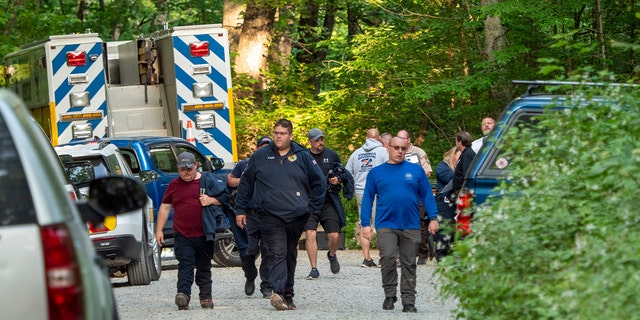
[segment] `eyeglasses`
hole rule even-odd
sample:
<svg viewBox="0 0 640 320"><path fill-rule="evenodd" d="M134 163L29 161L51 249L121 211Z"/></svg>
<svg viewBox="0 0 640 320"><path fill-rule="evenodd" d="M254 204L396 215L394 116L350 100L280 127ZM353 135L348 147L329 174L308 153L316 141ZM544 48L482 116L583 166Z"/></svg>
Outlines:
<svg viewBox="0 0 640 320"><path fill-rule="evenodd" d="M397 151L401 150L406 152L407 148L406 146L399 146L389 145L389 147L390 147Z"/></svg>
<svg viewBox="0 0 640 320"><path fill-rule="evenodd" d="M275 132L274 130L273 135L276 136L285 136L291 134L288 132Z"/></svg>
<svg viewBox="0 0 640 320"><path fill-rule="evenodd" d="M181 167L177 169L180 171L190 171L194 169L194 167L189 168L187 167Z"/></svg>

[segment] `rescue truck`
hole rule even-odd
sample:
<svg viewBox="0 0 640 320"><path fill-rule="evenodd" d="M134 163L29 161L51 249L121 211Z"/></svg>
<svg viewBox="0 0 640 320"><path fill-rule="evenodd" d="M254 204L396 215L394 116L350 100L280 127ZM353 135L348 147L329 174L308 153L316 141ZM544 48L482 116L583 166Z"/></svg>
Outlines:
<svg viewBox="0 0 640 320"><path fill-rule="evenodd" d="M6 85L23 99L36 120L42 127L54 146L90 138L145 136L173 136L188 139L207 157L223 159L228 165L237 162L237 150L232 99L231 74L228 37L227 31L219 24L170 27L138 40L105 42L95 33L54 35L25 46L4 58Z"/></svg>

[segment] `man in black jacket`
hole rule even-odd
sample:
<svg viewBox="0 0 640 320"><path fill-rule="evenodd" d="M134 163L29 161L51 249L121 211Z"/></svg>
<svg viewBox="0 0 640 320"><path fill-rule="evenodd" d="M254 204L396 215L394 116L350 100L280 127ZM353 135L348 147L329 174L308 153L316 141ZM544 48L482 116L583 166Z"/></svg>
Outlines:
<svg viewBox="0 0 640 320"><path fill-rule="evenodd" d="M452 184L452 194L457 194L463 186L464 182L465 176L476 154L471 147L472 143L471 137L469 133L465 131L461 131L456 134L456 145L457 149L461 152L458 162L454 171L454 176Z"/></svg>
<svg viewBox="0 0 640 320"><path fill-rule="evenodd" d="M261 222L261 231L271 254L272 262L269 279L273 287L273 293L270 298L271 305L278 310L292 310L296 308L293 302L295 269L297 260L297 249L298 241L311 212L317 212L323 204L326 188L326 180L319 167L307 149L292 140L293 125L288 119L280 119L274 124L273 143L256 151L252 156L240 182L236 196L237 223L239 227L246 225L247 206L254 195L256 202L255 210Z"/></svg>

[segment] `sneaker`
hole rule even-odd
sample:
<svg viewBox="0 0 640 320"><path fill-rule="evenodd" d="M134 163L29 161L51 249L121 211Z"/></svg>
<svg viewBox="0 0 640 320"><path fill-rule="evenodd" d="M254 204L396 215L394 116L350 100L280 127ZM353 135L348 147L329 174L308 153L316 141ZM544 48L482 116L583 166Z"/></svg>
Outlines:
<svg viewBox="0 0 640 320"><path fill-rule="evenodd" d="M406 304L408 305L404 305L403 308L402 312L409 313L417 313L417 311L416 307L412 304Z"/></svg>
<svg viewBox="0 0 640 320"><path fill-rule="evenodd" d="M245 283L244 290L246 295L249 296L253 295L253 294L255 291L255 284L253 280L249 280L247 279Z"/></svg>
<svg viewBox="0 0 640 320"><path fill-rule="evenodd" d="M364 259L361 265L361 267L366 268L373 268L377 267L376 263L371 259L372 260L368 260Z"/></svg>
<svg viewBox="0 0 640 320"><path fill-rule="evenodd" d="M309 274L306 279L309 280L315 280L319 278L319 270L318 272L317 268L312 268L310 273Z"/></svg>
<svg viewBox="0 0 640 320"><path fill-rule="evenodd" d="M337 258L337 254L333 254L335 255L333 257L329 255L329 251L328 250L327 255L328 259L330 263L330 268L332 273L335 274L339 273L340 269L340 265Z"/></svg>
<svg viewBox="0 0 640 320"><path fill-rule="evenodd" d="M276 309L281 311L284 310L289 310L289 307L282 296L276 293L273 293L270 297L270 304Z"/></svg>
<svg viewBox="0 0 640 320"><path fill-rule="evenodd" d="M394 304L397 300L397 297L393 296L395 297L386 297L383 303L383 309L386 310L393 310L394 308Z"/></svg>
<svg viewBox="0 0 640 320"><path fill-rule="evenodd" d="M178 307L178 310L188 310L189 300L190 302L190 297L185 294L186 293L178 292L175 297L175 303Z"/></svg>
<svg viewBox="0 0 640 320"><path fill-rule="evenodd" d="M417 263L419 265L426 265L426 257L424 257L420 256L419 258L418 256Z"/></svg>
<svg viewBox="0 0 640 320"><path fill-rule="evenodd" d="M202 308L205 309L212 309L214 308L214 304L212 299L200 299L200 303Z"/></svg>
<svg viewBox="0 0 640 320"><path fill-rule="evenodd" d="M296 310L296 306L293 301L293 297L290 295L285 295L285 302L288 306L290 311L291 310Z"/></svg>

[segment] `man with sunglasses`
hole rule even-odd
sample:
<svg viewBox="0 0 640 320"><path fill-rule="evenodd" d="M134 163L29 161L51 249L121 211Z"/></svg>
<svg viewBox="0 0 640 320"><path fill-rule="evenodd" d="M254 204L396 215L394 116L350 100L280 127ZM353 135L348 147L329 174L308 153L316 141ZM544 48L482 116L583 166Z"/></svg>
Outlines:
<svg viewBox="0 0 640 320"><path fill-rule="evenodd" d="M377 232L377 245L379 249L382 280L385 297L383 304L383 310L392 310L397 299L398 276L395 262L398 249L401 265L400 288L403 312L415 313L416 275L417 266L415 256L421 239L419 201L423 202L429 222L428 233L435 234L438 230L437 207L428 178L421 165L405 161L405 154L408 148L408 141L399 137L394 137L388 147L389 158L387 162L373 168L367 176L361 209L360 219L362 226L362 236L370 241L372 234L372 229L370 224L373 202L377 196L375 224Z"/></svg>
<svg viewBox="0 0 640 320"><path fill-rule="evenodd" d="M178 268L177 293L175 297L175 302L179 310L187 310L189 306L192 285L194 281L194 267L195 269L195 281L199 289L199 295L201 307L207 309L214 309L214 304L212 298L212 281L211 262L214 251L214 241L207 241L203 224L203 207L213 205L222 207L222 202L217 198L202 193L200 181L203 174L197 171L198 165L193 154L188 152L183 152L177 158L177 165L179 176L170 182L164 194L158 213L156 224L156 238L159 244L164 244L163 228L168 218L171 209L173 208L174 248L175 256L178 261ZM226 182L219 180L222 185L226 188Z"/></svg>

